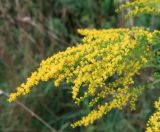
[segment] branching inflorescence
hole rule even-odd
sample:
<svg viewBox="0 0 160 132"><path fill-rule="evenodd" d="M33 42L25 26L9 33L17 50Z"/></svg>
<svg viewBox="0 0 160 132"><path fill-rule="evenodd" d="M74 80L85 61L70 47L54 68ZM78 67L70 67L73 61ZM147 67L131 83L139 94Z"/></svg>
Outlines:
<svg viewBox="0 0 160 132"><path fill-rule="evenodd" d="M136 27L130 29L126 28L112 29L105 29L101 30L91 29L78 30L79 33L84 36L84 37L81 43L77 44L77 46L68 48L64 51L56 54L41 62L40 67L27 79L26 83L21 84L17 89L16 93L11 93L8 101L11 102L15 100L19 96L28 94L33 86L38 85L42 81L47 81L53 78L55 86L59 86L62 81L64 81L72 86L72 97L75 103L78 104L87 99L91 108L90 113L79 120L70 125L73 127L82 126L82 125L86 126L92 123L103 116L113 109L117 109L122 110L124 106L130 106L131 109L135 109L135 103L139 95L143 91L143 87L135 85L134 77L139 74L140 69L142 69L154 55L152 50L152 46L157 42L157 40L160 36L160 32L155 30L154 32L149 31L149 29L145 29ZM153 12L156 7L152 9L152 5L160 0L155 0L151 1L147 0L135 0L134 2L128 3L122 6L120 10L130 7L133 9L127 16L132 16L142 12L147 11L148 13ZM155 126L155 130L159 129L159 125L157 128L157 123L159 120L159 104L157 101L156 106L158 112L151 117L148 123L147 131L153 131ZM159 8L155 13L160 13Z"/></svg>
<svg viewBox="0 0 160 132"><path fill-rule="evenodd" d="M78 104L86 98L90 101L89 106L95 108L86 116L71 125L74 127L82 125L86 126L92 123L114 108L122 109L126 105L130 102L131 108L134 108L134 104L137 99L138 95L142 89L134 87L134 82L133 78L139 71L147 62L152 55L151 48L154 38L158 34L158 31L150 32L141 28L135 28L131 29L120 29L98 30L92 29L94 30L79 30L80 33L85 36L82 43L79 44L75 47L69 48L65 51L52 56L46 60L42 61L38 70L32 73L31 77L28 78L26 83L21 84L17 89L17 92L10 94L10 98L8 99L10 102L14 101L17 97L21 95L25 95L29 93L31 88L36 85L41 81L47 81L50 79L54 79L54 85L59 86L60 82L65 81L71 85L73 85L72 90L72 97L74 101ZM103 102L105 103L99 103L99 101Z"/></svg>
<svg viewBox="0 0 160 132"><path fill-rule="evenodd" d="M157 110L158 111L154 113L150 118L148 122L146 132L158 132L160 129L160 97L159 100L155 102L155 107Z"/></svg>
<svg viewBox="0 0 160 132"><path fill-rule="evenodd" d="M126 9L130 8L130 12L129 10L128 14L126 14L126 17L136 16L137 15L143 13L151 14L160 15L160 0L135 0L132 2L128 2L121 6L117 11L125 10Z"/></svg>

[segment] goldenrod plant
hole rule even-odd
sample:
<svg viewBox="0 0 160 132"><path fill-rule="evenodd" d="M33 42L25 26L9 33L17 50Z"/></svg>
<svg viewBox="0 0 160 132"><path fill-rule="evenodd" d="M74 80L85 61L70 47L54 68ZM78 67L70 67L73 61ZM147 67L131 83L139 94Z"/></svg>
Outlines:
<svg viewBox="0 0 160 132"><path fill-rule="evenodd" d="M130 10L126 15L126 17L136 16L137 15L143 13L158 15L160 15L160 0L135 0L132 2L128 2L122 5L118 10L119 11L121 11L129 8Z"/></svg>
<svg viewBox="0 0 160 132"><path fill-rule="evenodd" d="M125 107L129 106L132 111L136 108L135 104L140 94L142 94L144 90L144 85L138 85L134 79L134 78L140 74L140 70L142 69L155 58L156 54L154 50L154 45L159 45L160 41L160 31L156 30L152 31L141 27L133 27L131 28L105 29L98 30L96 29L79 29L78 32L83 36L84 36L81 42L76 44L77 46L68 48L64 51L58 53L41 62L40 67L34 72L31 75L27 80L26 83L22 83L17 89L16 93L11 93L8 101L11 102L17 99L18 96L25 95L29 93L33 87L37 85L43 81L47 81L53 79L55 86L60 87L61 82L65 82L72 86L72 96L73 100L77 105L81 104L84 100L88 100L91 110L88 114L77 121L72 123L71 125L73 128L79 126L87 126L103 116L109 112L113 109L117 109L121 110ZM131 10L127 15L127 17L136 15L143 12L150 13L154 13L159 14L160 0L136 0L135 1L127 3L121 6L119 10L122 10L127 8L131 8ZM155 104L156 108L158 111L150 118L148 122L146 131L151 132L156 132L160 131L160 104L158 100Z"/></svg>
<svg viewBox="0 0 160 132"><path fill-rule="evenodd" d="M158 132L160 129L160 97L159 100L155 102L155 107L157 110L150 118L147 125L147 130L145 131L150 132Z"/></svg>

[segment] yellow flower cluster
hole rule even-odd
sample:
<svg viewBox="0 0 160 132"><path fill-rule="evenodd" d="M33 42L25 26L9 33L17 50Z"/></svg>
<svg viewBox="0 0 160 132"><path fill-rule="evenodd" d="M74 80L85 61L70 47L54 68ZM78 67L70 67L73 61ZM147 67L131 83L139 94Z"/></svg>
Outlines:
<svg viewBox="0 0 160 132"><path fill-rule="evenodd" d="M112 101L108 102L106 101L103 105L101 104L102 105L97 105L97 109L92 110L87 116L83 117L82 118L82 119L70 125L74 128L78 126L83 126L81 125L88 126L90 124L91 124L96 120L100 118L107 113L113 109L117 109L122 110L122 109L126 104L127 106L128 100L133 101L132 103L134 104L137 99L137 95L141 93L142 92L138 89L133 88L131 92L128 87L124 87L123 89L119 88L114 93L112 99L113 97ZM108 94L107 92L106 94ZM107 96L106 97L107 99Z"/></svg>
<svg viewBox="0 0 160 132"><path fill-rule="evenodd" d="M153 14L160 15L160 7L159 9L160 5L160 0L135 0L132 2L128 2L124 4L121 6L120 7L117 11L121 11L122 10L130 8L128 9L130 9L128 13L127 15L126 13L126 17L135 16L142 13Z"/></svg>
<svg viewBox="0 0 160 132"><path fill-rule="evenodd" d="M147 126L146 132L159 132L160 130L160 97L159 100L155 102L155 107L157 110L157 112L152 115L149 120Z"/></svg>
<svg viewBox="0 0 160 132"><path fill-rule="evenodd" d="M142 89L134 87L134 82L133 78L139 71L147 62L152 55L151 46L158 31L151 32L142 28L138 28L126 29L121 28L119 29L108 29L98 30L94 29L90 30L85 29L83 30L78 30L80 34L84 35L82 42L75 47L66 48L67 50L56 54L43 61L37 71L33 72L31 76L27 79L26 83L21 84L17 89L17 92L10 94L8 101L10 102L14 101L17 97L21 95L25 95L29 93L31 88L36 85L43 81L47 81L50 79L54 79L55 86L59 86L62 81L68 82L72 86L72 97L74 101L78 104L85 99L89 99L89 105L93 110L89 114L78 121L72 124L72 127L76 127L82 125L87 125L92 123L114 108L121 109L129 103L131 108L134 109L135 107L135 102Z"/></svg>

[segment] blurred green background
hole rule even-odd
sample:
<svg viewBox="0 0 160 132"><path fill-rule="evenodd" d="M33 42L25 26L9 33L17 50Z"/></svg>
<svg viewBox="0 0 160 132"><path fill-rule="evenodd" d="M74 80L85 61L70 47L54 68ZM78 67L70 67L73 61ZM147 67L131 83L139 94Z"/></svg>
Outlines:
<svg viewBox="0 0 160 132"><path fill-rule="evenodd" d="M24 82L26 77L37 68L42 59L44 59L56 53L65 49L70 46L75 46L80 40L81 36L77 33L77 29L82 28L94 28L101 29L136 26L140 26L149 27L151 30L160 28L159 18L153 15L141 15L137 17L126 20L124 18L124 12L118 14L114 11L124 0L29 0L0 0L0 89L7 93L14 91L17 86L22 82ZM81 127L74 129L70 128L70 123L74 121L89 111L89 107L85 101L82 106L76 106L71 99L71 87L63 83L60 88L55 88L52 81L46 83L42 83L33 89L33 90L28 96L20 98L19 101L36 113L40 117L43 119L58 132L140 132L145 130L147 120L154 110L153 106L153 102L157 99L160 92L158 89L146 89L144 94L139 99L137 103L137 108L134 112L126 108L123 111L113 110L107 115L92 125L85 127ZM7 97L2 93L0 96L0 132L50 132L50 130L32 115L26 111L20 106L15 103L9 103L6 101ZM152 76L153 71L159 72L160 68L160 56L154 65L155 69L145 69L140 76L140 81L147 82ZM159 87L159 84L153 86L152 84L148 87Z"/></svg>

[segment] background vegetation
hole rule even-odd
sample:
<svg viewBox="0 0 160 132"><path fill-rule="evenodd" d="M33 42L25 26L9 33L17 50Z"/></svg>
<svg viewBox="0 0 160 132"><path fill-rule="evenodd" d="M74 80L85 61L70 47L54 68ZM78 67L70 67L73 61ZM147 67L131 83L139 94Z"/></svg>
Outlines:
<svg viewBox="0 0 160 132"><path fill-rule="evenodd" d="M135 26L144 26L152 29L160 29L159 18L153 15L141 15L135 18L132 18L126 21L123 17L124 13L118 14L114 11L123 0L45 0L34 0L30 1L26 0L0 0L0 89L7 93L14 91L17 86L37 67L41 60L56 53L65 49L69 46L73 46L82 38L77 33L77 28L96 28L100 29L105 28L111 28ZM132 111L125 109L123 113L115 109L102 119L86 128L79 128L73 129L70 127L70 123L89 110L86 102L80 107L76 106L71 99L71 95L70 86L63 84L61 89L54 88L53 82L44 83L34 88L32 92L26 97L19 100L28 107L44 120L52 127L58 131L65 132L79 131L90 132L98 131L99 132L139 132L144 131L146 122L153 111L153 103L157 98L160 93L158 89L148 90L147 87L158 87L159 83L147 85L145 92L140 98L138 102L136 111ZM38 120L36 119L34 115L29 113L20 106L15 103L9 104L6 100L6 95L0 92L0 132L49 132L50 130ZM160 69L160 58L157 57L154 65L153 63L153 68L147 68L143 70L141 76L136 79L140 82L147 82L152 79L151 74L155 71L158 73Z"/></svg>

